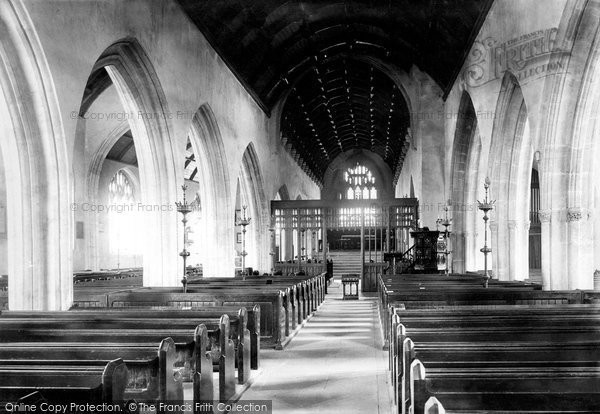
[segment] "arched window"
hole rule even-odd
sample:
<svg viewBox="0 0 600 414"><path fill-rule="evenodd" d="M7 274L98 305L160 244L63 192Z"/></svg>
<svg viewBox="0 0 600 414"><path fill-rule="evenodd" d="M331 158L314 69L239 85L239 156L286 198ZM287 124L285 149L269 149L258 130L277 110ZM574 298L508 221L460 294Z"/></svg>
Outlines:
<svg viewBox="0 0 600 414"><path fill-rule="evenodd" d="M109 202L110 206L109 213L110 249L112 253L117 255L136 254L140 253L140 247L138 242L139 232L138 218L136 213L137 209L133 184L128 176L123 170L119 170L113 177L108 186Z"/></svg>
<svg viewBox="0 0 600 414"><path fill-rule="evenodd" d="M358 163L357 163L355 167L349 168L344 174L344 179L348 186L346 193L346 199L376 199L377 195L376 182L375 178L368 168Z"/></svg>
<svg viewBox="0 0 600 414"><path fill-rule="evenodd" d="M133 187L129 179L123 170L119 170L112 178L109 184L109 195L111 204L113 203L117 204L121 204L134 202L134 194Z"/></svg>

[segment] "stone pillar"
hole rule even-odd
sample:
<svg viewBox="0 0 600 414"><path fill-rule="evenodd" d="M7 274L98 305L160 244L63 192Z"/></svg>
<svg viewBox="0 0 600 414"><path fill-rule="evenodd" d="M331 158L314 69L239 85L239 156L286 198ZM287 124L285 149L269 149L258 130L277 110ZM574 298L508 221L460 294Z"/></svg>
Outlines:
<svg viewBox="0 0 600 414"><path fill-rule="evenodd" d="M465 234L463 231L454 233L455 237L449 239L454 239L454 242L451 248L452 252L452 267L455 273L464 273L466 269L465 263L466 253L466 241Z"/></svg>
<svg viewBox="0 0 600 414"><path fill-rule="evenodd" d="M497 222L493 221L489 221L489 236L487 244L489 248L491 245L492 252L488 256L488 270L492 269L493 273L492 278L499 279L499 275L498 260L497 261L499 244L498 229L499 227ZM483 246L480 247L483 248Z"/></svg>
<svg viewBox="0 0 600 414"><path fill-rule="evenodd" d="M519 238L517 233L518 224L516 220L510 220L507 222L508 236L508 253L509 257L508 264L508 280L517 280L517 275L519 259Z"/></svg>
<svg viewBox="0 0 600 414"><path fill-rule="evenodd" d="M517 280L523 280L529 278L529 237L530 221L528 220L522 224L522 229L520 238L521 242L520 245L523 246L519 248L520 252L519 269L517 276Z"/></svg>
<svg viewBox="0 0 600 414"><path fill-rule="evenodd" d="M594 271L593 260L593 239L589 219L589 211L579 208L569 208L566 213L566 217L568 237L568 289L593 289L593 275Z"/></svg>
<svg viewBox="0 0 600 414"><path fill-rule="evenodd" d="M594 231L594 270L600 270L600 213L599 215L600 209L600 203L597 203L593 213L590 218L592 219Z"/></svg>
<svg viewBox="0 0 600 414"><path fill-rule="evenodd" d="M473 233L474 232L466 231L464 234L465 258L464 271L474 271L478 270L475 265L475 258L477 254L478 249L475 243L475 239Z"/></svg>
<svg viewBox="0 0 600 414"><path fill-rule="evenodd" d="M551 265L551 245L550 236L551 232L550 228L552 213L551 215L551 210L539 210L538 215L541 225L541 232L542 278L542 288L545 290L552 290Z"/></svg>
<svg viewBox="0 0 600 414"><path fill-rule="evenodd" d="M565 290L569 289L568 276L568 269L569 241L568 228L566 218L566 209L552 211L552 218L550 222L550 251L549 249L550 264L551 286L552 290Z"/></svg>

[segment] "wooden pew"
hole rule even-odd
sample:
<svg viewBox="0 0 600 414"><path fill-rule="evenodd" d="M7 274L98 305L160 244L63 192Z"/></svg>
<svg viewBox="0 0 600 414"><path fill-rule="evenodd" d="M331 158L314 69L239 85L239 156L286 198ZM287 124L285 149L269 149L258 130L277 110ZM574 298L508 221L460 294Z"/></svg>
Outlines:
<svg viewBox="0 0 600 414"><path fill-rule="evenodd" d="M597 334L589 335L595 328L582 333L561 335L559 345L553 346L557 332L555 327L548 327L552 333L538 330L538 335L529 335L521 337L526 330L516 331L499 331L498 336L481 335L475 338L471 335L465 335L459 340L458 335L450 338L442 334L436 337L435 335L425 338L411 330L405 331L401 324L398 333L398 348L392 371L395 387L397 391L396 397L401 405L406 401L410 379L410 363L419 357L427 367L440 368L462 368L470 370L486 367L500 370L504 368L523 366L529 367L546 366L559 366L572 368L581 366L598 367L598 360L589 358L598 355L597 351L600 340ZM535 362L528 362L525 358L536 357ZM572 352L568 357L564 357L566 352ZM555 359L563 356L566 360Z"/></svg>
<svg viewBox="0 0 600 414"><path fill-rule="evenodd" d="M92 317L81 315L84 319L61 319L57 320L45 319L27 319L23 320L16 318L0 318L1 342L79 342L88 341L95 344L108 343L157 343L162 338L169 336L180 344L177 360L180 365L193 368L193 356L195 352L195 344L191 335L193 323L201 320L203 325L208 328L209 340L206 351L210 352L214 361L219 367L219 377L222 382L222 391L229 396L229 390L234 389L235 363L234 341L230 339L230 320L226 314L217 319L173 319L137 318L127 319L122 315L111 320L100 313ZM246 332L243 340L246 346L243 359L239 362L239 382L246 382L249 376L249 336ZM233 320L240 327L240 320ZM225 359L226 365L221 364L221 359ZM243 370L246 363L247 369Z"/></svg>
<svg viewBox="0 0 600 414"><path fill-rule="evenodd" d="M303 309L303 318L315 310L320 303L324 300L327 292L327 286L325 274L321 274L317 276L296 276L292 277L274 276L256 276L250 277L245 280L237 278L233 279L229 278L207 278L191 281L188 286L193 289L196 286L204 286L249 287L270 285L273 286L280 286L291 289L293 295L297 289L299 298L295 298L296 301L303 299L304 303L298 303Z"/></svg>
<svg viewBox="0 0 600 414"><path fill-rule="evenodd" d="M49 402L54 403L67 401L71 403L122 403L124 400L127 375L127 369L125 363L120 359L115 359L101 366L87 365L82 361L79 365L37 365L33 367L18 365L0 366L0 404L14 403L34 391L38 391Z"/></svg>
<svg viewBox="0 0 600 414"><path fill-rule="evenodd" d="M188 311L177 310L172 308L150 309L113 308L100 311L93 309L64 312L17 312L5 311L0 316L0 329L13 325L21 329L39 328L46 325L58 329L73 328L77 329L96 328L109 328L115 326L119 329L128 329L151 328L161 329L172 328L184 329L201 323L210 328L215 336L212 340L213 349L218 345L218 335L221 316L225 314L229 317L230 330L230 338L234 342L239 383L244 383L248 381L250 374L250 369L257 369L260 343L259 331L260 317L260 308L255 306L249 319L249 312L244 308L234 307L197 309ZM214 359L215 364L218 364L218 352Z"/></svg>
<svg viewBox="0 0 600 414"><path fill-rule="evenodd" d="M183 309L201 308L215 306L230 306L251 308L258 304L260 311L261 347L263 342L277 349L283 349L282 343L285 338L286 311L283 300L284 294L280 289L272 292L263 292L236 290L226 290L210 292L190 292L186 293L170 288L141 288L143 289L127 290L107 294L107 303L109 308L130 307L151 307L156 306L161 307L165 306Z"/></svg>
<svg viewBox="0 0 600 414"><path fill-rule="evenodd" d="M576 304L582 303L584 299L582 292L578 291L546 291L530 290L474 289L469 288L457 291L443 291L445 290L422 292L410 291L403 294L397 293L386 294L385 305L380 309L382 321L386 321L383 326L386 341L390 339L390 332L393 332L392 317L395 309L418 309L422 310L439 308L448 311L452 308L460 308L464 306L479 306L483 308L490 308L511 305L534 305L538 306Z"/></svg>
<svg viewBox="0 0 600 414"><path fill-rule="evenodd" d="M160 368L150 364L141 365L135 361L140 358L132 359L132 371L137 374L132 379L133 384L138 378L150 379L157 376L151 373L158 370L161 375L151 384L151 389L160 388L159 396L168 395L163 401L177 401L182 394L181 385L176 383L174 373L190 381L194 378L212 377L213 367L212 358L206 360L199 371L197 365L210 352L214 351L214 344L208 337L217 337L219 341L218 355L219 389L219 398L225 402L235 394L235 361L233 341L229 337L229 319L227 315L223 315L220 320L218 331L210 330L203 324L196 328L193 338L190 329L180 329L159 327L155 329L135 328L119 329L116 324L113 328L100 327L85 329L66 329L58 330L58 326L43 320L48 326L44 328L28 326L24 329L12 329L2 325L0 339L4 348L10 350L10 345L28 350L34 355L34 342L38 343L40 347L65 347L70 351L54 350L53 356L68 356L74 349L83 350L93 357L99 355L106 355L104 349L122 354L134 344L133 352L137 352L140 345L146 346L145 356L160 341L167 349L159 352L158 364ZM194 384L195 389L212 390L212 385ZM167 335L172 336L162 341L158 339ZM74 321L62 321L70 324ZM0 323L7 323L0 318ZM172 322L165 319L166 324ZM140 388L133 385L133 389Z"/></svg>
<svg viewBox="0 0 600 414"><path fill-rule="evenodd" d="M133 312L138 316L144 316L149 313L154 318L165 318L171 320L177 318L190 318L194 319L203 318L218 318L222 315L228 315L230 319L239 318L246 321L246 328L249 332L250 338L250 367L254 370L258 369L260 365L260 319L260 305L256 305L246 308L241 308L238 306L224 306L196 307L188 309L179 309L164 306L142 307L110 308L104 309L100 311L96 309L80 308L74 309L74 312L54 312L51 314L59 317L72 318L72 313L96 313L101 312L102 318L106 315L112 315L116 316ZM245 344L245 340L240 335L234 335L233 338L236 345L236 358L244 360L244 349L238 347L237 343ZM4 312L3 315L10 317L14 316L18 317L35 318L35 313L29 312Z"/></svg>
<svg viewBox="0 0 600 414"><path fill-rule="evenodd" d="M414 414L430 413L435 412L428 402L433 396L437 402L435 409L445 412L454 412L505 413L511 411L522 413L529 412L535 413L600 412L600 369L596 367L570 367L565 369L538 367L533 368L485 369L472 370L458 369L426 369L418 359L411 364L412 379L410 390Z"/></svg>
<svg viewBox="0 0 600 414"><path fill-rule="evenodd" d="M417 413L425 406L425 400L434 394L426 394L421 387L420 397L406 397L416 387L414 383L419 378L412 378L414 360L420 360L432 373L447 372L460 372L459 378L477 377L480 372L488 372L488 377L492 378L491 373L516 372L540 372L551 366L555 371L580 372L585 377L587 371L597 374L600 339L598 325L598 307L591 307L591 316L586 324L586 307L577 307L578 314L574 311L565 313L547 308L538 309L530 308L527 315L519 315L520 308L512 310L508 308L501 310L492 310L494 314L485 319L485 315L468 315L466 310L459 317L439 311L426 311L421 316L415 311L405 311L413 316L408 317L400 312L399 319L409 327L400 324L398 328L398 357L392 370L397 376L398 400L405 413L411 401L415 401ZM600 391L600 383L596 377L587 385ZM436 394L437 401L443 403L444 398ZM515 314L498 317L501 312ZM434 315L438 315L440 320L435 320ZM550 317L553 311L555 320ZM545 314L546 318L539 318Z"/></svg>
<svg viewBox="0 0 600 414"><path fill-rule="evenodd" d="M489 289L484 289L476 278L413 275L392 280L380 276L381 319L390 348L390 371L396 390L395 397L400 412L442 412L448 410L488 413L497 410L534 410L562 412L568 407L596 412L600 393L599 368L600 346L600 307L579 304L595 302L599 296L591 292L575 291L556 292L539 290L537 286L520 282L491 282ZM515 398L514 389L521 393ZM557 308L546 306L558 304Z"/></svg>

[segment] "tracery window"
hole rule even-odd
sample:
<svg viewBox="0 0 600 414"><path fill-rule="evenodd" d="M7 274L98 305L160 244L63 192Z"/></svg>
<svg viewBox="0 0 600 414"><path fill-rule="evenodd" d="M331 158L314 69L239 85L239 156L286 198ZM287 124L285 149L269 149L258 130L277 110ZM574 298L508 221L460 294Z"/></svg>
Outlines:
<svg viewBox="0 0 600 414"><path fill-rule="evenodd" d="M348 186L345 194L345 199L376 199L377 195L376 180L374 176L367 167L357 163L355 167L348 168L344 175L344 179Z"/></svg>
<svg viewBox="0 0 600 414"><path fill-rule="evenodd" d="M138 218L136 213L137 209L133 184L128 176L123 170L119 170L113 177L108 185L109 205L109 214L110 248L112 253L120 255L125 254L136 254L140 252L140 247L138 241L139 231Z"/></svg>

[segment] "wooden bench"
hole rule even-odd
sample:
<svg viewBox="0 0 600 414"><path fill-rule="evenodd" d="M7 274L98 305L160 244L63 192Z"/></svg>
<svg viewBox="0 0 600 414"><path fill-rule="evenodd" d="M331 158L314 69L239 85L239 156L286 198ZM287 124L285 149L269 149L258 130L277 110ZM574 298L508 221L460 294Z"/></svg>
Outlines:
<svg viewBox="0 0 600 414"><path fill-rule="evenodd" d="M83 309L67 312L21 312L7 311L0 313L0 328L14 322L18 326L23 328L43 326L49 324L58 328L83 328L91 326L95 328L117 326L121 329L148 327L161 328L184 328L202 323L210 329L217 329L222 315L228 315L231 330L230 337L234 342L240 383L245 383L248 378L250 369L258 369L259 365L260 343L260 308L256 306L249 311L245 308L233 307L213 307L201 309L181 310L165 307L155 309L139 308L112 308L99 311L95 309ZM218 346L218 337L212 340L213 347ZM216 364L219 358L214 358Z"/></svg>
<svg viewBox="0 0 600 414"><path fill-rule="evenodd" d="M413 380L410 387L413 414L430 413L434 412L431 406L427 407L428 402L433 396L438 402L435 408L440 413L442 408L447 412L453 411L462 413L483 412L487 413L500 412L505 413L511 411L522 413L527 412L537 413L600 412L600 386L599 381L600 371L598 367L580 368L569 367L565 369L537 367L533 368L525 368L511 367L507 369L492 368L487 370L482 368L477 370L459 369L426 369L419 360L414 360L411 366Z"/></svg>
<svg viewBox="0 0 600 414"><path fill-rule="evenodd" d="M476 277L413 275L394 279L380 277L381 319L390 350L390 370L399 412L430 413L452 410L459 412L492 412L496 410L509 410L563 412L570 404L557 402L570 400L572 409L595 412L600 398L599 346L600 340L600 307L580 304L596 302L597 294L580 291L540 291L538 285L519 282L492 282L487 290L476 284L481 281Z"/></svg>
<svg viewBox="0 0 600 414"><path fill-rule="evenodd" d="M529 315L518 315L519 309L502 309L507 315L497 315L503 311L495 310L486 319L485 315L453 315L442 312L427 311L418 316L416 311L405 311L412 316L397 315L402 322L398 327L397 349L390 350L398 355L391 370L395 380L399 407L407 412L414 401L413 412L422 412L430 396L438 399L429 401L428 407L439 407L439 403L444 404L448 393L459 393L450 386L460 382L463 392L472 391L484 377L488 384L494 384L487 391L498 396L495 405L480 405L478 409L487 412L497 406L502 399L498 395L504 393L504 401L516 385L526 394L543 393L547 384L540 381L527 382L527 379L542 377L572 385L567 392L564 388L550 396L548 391L546 409L564 394L568 400L577 391L577 383L568 381L573 378L580 379L582 389L594 389L600 394L600 381L598 376L600 335L597 307L590 308L592 315L586 315L586 308L578 307L578 313L572 311L566 314L557 313L552 320L551 309L529 309ZM461 405L453 401L446 408L466 409L467 405ZM469 409L475 407L475 392L471 392L472 404ZM438 377L443 379L434 387L432 381ZM597 394L592 401L600 401ZM543 384L535 389L532 384ZM546 319L538 318L545 313ZM526 404L521 407L532 407Z"/></svg>
<svg viewBox="0 0 600 414"><path fill-rule="evenodd" d="M35 391L41 393L46 400L52 403L62 402L77 403L123 403L128 372L125 364L120 358L98 365L89 365L82 361L77 365L63 365L57 364L29 366L16 364L0 366L0 403L3 407L8 403L15 403L22 398Z"/></svg>
<svg viewBox="0 0 600 414"><path fill-rule="evenodd" d="M386 294L385 302L380 311L385 336L388 341L392 317L395 309L418 309L422 310L439 308L448 311L452 308L460 308L464 306L479 306L483 308L490 308L511 305L534 305L539 306L574 304L582 303L584 299L582 292L574 291L546 291L511 289L477 289L467 288L462 290L450 291L439 290L426 292L414 291L407 291L403 293L390 292Z"/></svg>
<svg viewBox="0 0 600 414"><path fill-rule="evenodd" d="M182 309L202 308L216 306L230 306L252 308L257 304L260 309L260 317L261 343L279 349L283 349L282 343L285 338L286 317L287 313L284 304L284 292L277 290L270 292L263 292L236 290L225 290L209 292L192 292L184 293L168 288L144 288L133 290L127 290L106 294L108 308L147 307L170 307Z"/></svg>
<svg viewBox="0 0 600 414"><path fill-rule="evenodd" d="M139 328L123 328L123 322L117 322L113 328L102 326L85 329L59 329L62 324L44 320L38 321L48 324L44 329L29 325L24 329L6 327L7 320L0 320L2 334L0 338L7 353L5 359L14 359L18 355L22 360L34 360L40 349L54 347L52 355L66 357L74 350L81 350L80 357L87 353L93 358L99 355L107 356L106 352L113 352L117 355L124 355L129 348L126 364L132 364L132 372L136 374L130 378L129 388L139 391L138 381L147 386L141 388L164 390L158 396L167 395L165 401L175 401L181 393L181 385L174 380L174 372L183 380L194 381L194 389L203 390L204 395L210 390L208 397L212 397L212 385L213 359L215 350L214 338L218 338L219 342L218 352L219 396L225 402L235 393L235 358L233 341L229 337L229 317L222 315L218 329L209 329L203 324L198 326L196 330L159 327L150 329L143 326ZM153 351L156 356L156 345L160 342L167 350L154 364L146 362L140 365L139 358L130 352L138 352L143 345L146 350L140 357L145 358ZM164 319L164 324L172 324L171 320ZM15 347L26 349L26 351L16 351ZM62 320L71 325L74 321ZM210 375L210 385L205 384ZM153 372L162 373L158 378ZM24 356L28 350L31 357ZM171 335L167 339L160 341L167 335ZM204 377L204 383L199 382ZM157 368L156 363L162 368Z"/></svg>

